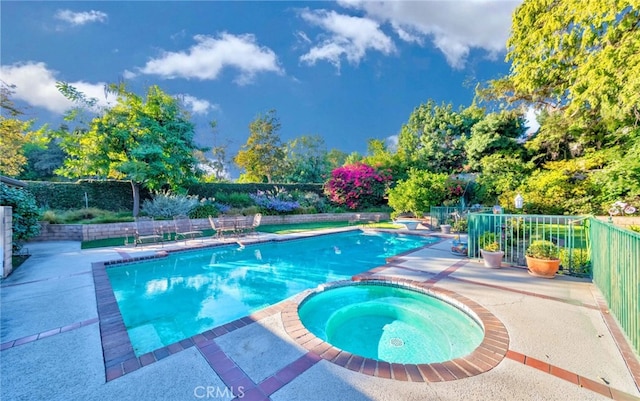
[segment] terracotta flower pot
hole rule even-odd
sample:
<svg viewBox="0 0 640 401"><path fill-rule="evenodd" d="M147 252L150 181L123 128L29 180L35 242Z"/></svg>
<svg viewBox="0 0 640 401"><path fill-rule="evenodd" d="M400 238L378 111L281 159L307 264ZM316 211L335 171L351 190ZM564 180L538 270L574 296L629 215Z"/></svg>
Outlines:
<svg viewBox="0 0 640 401"><path fill-rule="evenodd" d="M554 278L556 273L559 269L560 261L559 259L547 260L543 259L539 259L528 256L526 256L527 266L530 274L537 277L548 278Z"/></svg>
<svg viewBox="0 0 640 401"><path fill-rule="evenodd" d="M504 252L500 251L492 252L481 249L480 251L484 261L484 266L490 268L500 268L504 254Z"/></svg>

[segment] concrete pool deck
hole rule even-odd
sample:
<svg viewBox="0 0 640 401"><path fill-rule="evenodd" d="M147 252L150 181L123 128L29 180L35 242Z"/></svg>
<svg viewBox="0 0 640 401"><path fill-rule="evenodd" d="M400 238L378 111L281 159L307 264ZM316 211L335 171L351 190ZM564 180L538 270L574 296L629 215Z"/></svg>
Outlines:
<svg viewBox="0 0 640 401"><path fill-rule="evenodd" d="M387 264L369 272L368 278L391 278L398 281L409 280L464 296L485 308L502 322L508 334L508 350L490 371L469 376L474 366L463 366L429 377L429 372L414 371L401 367L389 370L390 379L363 374L367 366L354 358L342 361L338 354L332 362L305 348L287 332L287 310L299 297L294 297L234 323L216 328L135 360L128 359L116 367L121 373L108 377L102 346L115 339L104 335L104 328L112 323L99 315L92 264L154 255L158 251L185 247L185 242L136 248L124 247L81 250L79 242L48 242L27 244L31 257L0 285L0 398L4 400L227 400L235 398L246 400L467 400L640 400L640 364L609 314L597 288L586 280L560 276L552 280L533 278L520 268L486 269L478 262L450 254L451 239L447 239L437 244L393 259ZM469 377L445 381L444 374L468 373ZM219 240L189 240L189 245L203 246Z"/></svg>

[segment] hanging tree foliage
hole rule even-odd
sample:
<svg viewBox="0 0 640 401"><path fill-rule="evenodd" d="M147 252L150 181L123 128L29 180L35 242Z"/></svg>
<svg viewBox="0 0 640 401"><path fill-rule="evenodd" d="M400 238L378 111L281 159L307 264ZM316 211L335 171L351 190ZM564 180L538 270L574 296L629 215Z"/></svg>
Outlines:
<svg viewBox="0 0 640 401"><path fill-rule="evenodd" d="M563 115L562 129L580 128L584 133L580 141L589 147L598 148L625 140L629 129L637 129L640 118L640 1L600 0L526 0L514 11L511 35L507 43L508 51L506 59L512 63L510 75L491 82L488 88L479 91L483 98L505 100L511 103L520 102ZM603 132L610 133L609 137L603 138Z"/></svg>
<svg viewBox="0 0 640 401"><path fill-rule="evenodd" d="M78 129L64 136L60 145L69 155L59 173L71 178L91 177L127 180L131 182L133 193L133 215L137 215L139 211L139 191L142 186L152 190L159 190L167 186L174 190L179 190L189 184L196 175L196 160L193 154L197 147L194 141L194 127L176 99L163 92L158 86L150 86L145 99L127 90L124 85L111 85L108 89L118 95L117 104L90 122L87 130ZM77 93L68 84L59 84L60 91L73 101Z"/></svg>

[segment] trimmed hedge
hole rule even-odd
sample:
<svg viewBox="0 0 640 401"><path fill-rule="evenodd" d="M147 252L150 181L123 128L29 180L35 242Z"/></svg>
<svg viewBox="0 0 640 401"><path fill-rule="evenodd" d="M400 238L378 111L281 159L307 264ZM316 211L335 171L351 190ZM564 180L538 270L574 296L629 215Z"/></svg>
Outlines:
<svg viewBox="0 0 640 401"><path fill-rule="evenodd" d="M76 182L43 182L27 181L27 189L35 196L38 206L42 208L60 210L79 209L85 207L85 194L86 192L89 207L94 207L105 210L114 211L133 210L133 199L131 185L129 181L117 181L81 180ZM152 198L148 190L140 189L141 203L146 199Z"/></svg>
<svg viewBox="0 0 640 401"><path fill-rule="evenodd" d="M323 196L323 184L277 184L255 183L200 183L189 186L188 190L188 194L209 198L214 197L219 193L229 194L234 193L256 194L258 190L265 191L272 191L276 187L283 188L290 192L296 190L307 192L313 192Z"/></svg>
<svg viewBox="0 0 640 401"><path fill-rule="evenodd" d="M28 190L34 194L38 206L42 208L59 210L78 209L85 207L85 192L88 199L88 206L111 211L133 210L133 202L131 184L127 181L105 180L80 180L76 182L46 182L26 181ZM197 196L201 198L209 198L214 197L218 194L227 194L238 193L255 194L258 190L269 191L275 187L284 188L288 191L300 190L306 192L314 192L324 197L322 184L274 184L252 183L199 183L188 187L188 194ZM152 199L151 193L145 189L140 190L140 205L147 199Z"/></svg>

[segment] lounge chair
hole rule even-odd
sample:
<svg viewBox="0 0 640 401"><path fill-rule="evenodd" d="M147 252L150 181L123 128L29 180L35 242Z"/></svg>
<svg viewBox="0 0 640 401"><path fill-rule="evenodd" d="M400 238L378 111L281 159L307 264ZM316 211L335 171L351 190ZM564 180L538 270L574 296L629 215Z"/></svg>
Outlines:
<svg viewBox="0 0 640 401"><path fill-rule="evenodd" d="M136 225L135 237L134 241L135 245L141 244L147 242L163 242L163 236L161 230L158 229L153 218L149 217L139 217L135 219Z"/></svg>
<svg viewBox="0 0 640 401"><path fill-rule="evenodd" d="M250 227L248 227L248 233L256 233L257 228L258 228L261 223L262 215L259 213L258 213L254 215L252 223Z"/></svg>
<svg viewBox="0 0 640 401"><path fill-rule="evenodd" d="M215 219L211 216L209 214L208 218L210 223L211 228L214 232L215 237L219 237L221 233L220 234L219 226L220 225L216 224Z"/></svg>
<svg viewBox="0 0 640 401"><path fill-rule="evenodd" d="M174 223L176 231L176 240L185 239L185 243L188 238L192 239L203 235L202 231L193 229L191 222L188 216L183 215L174 216Z"/></svg>
<svg viewBox="0 0 640 401"><path fill-rule="evenodd" d="M348 220L348 224L350 225L354 224L358 224L360 223L362 219L361 218L361 214L354 214L351 219Z"/></svg>

